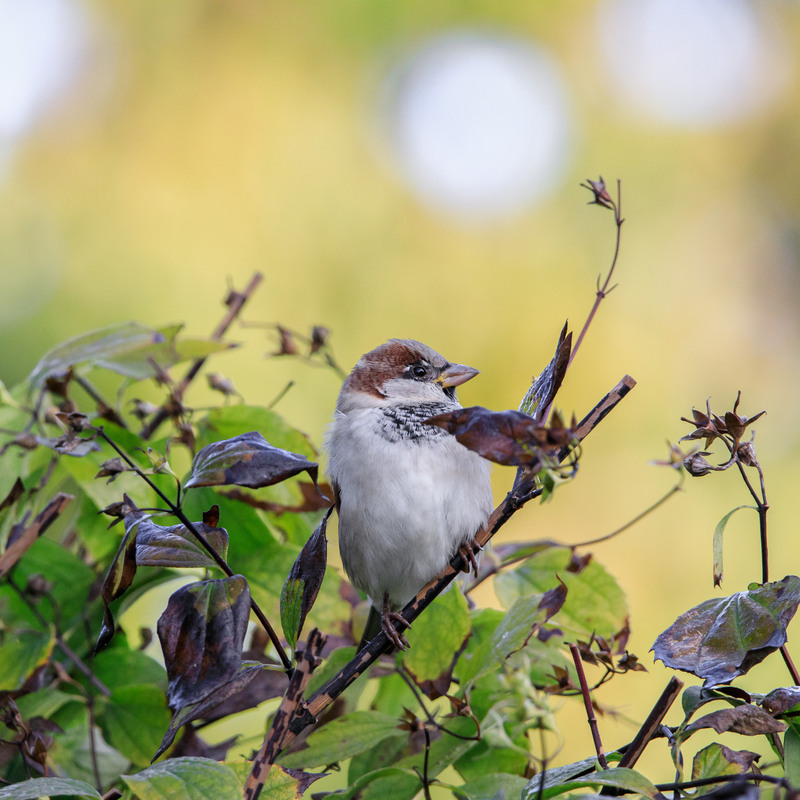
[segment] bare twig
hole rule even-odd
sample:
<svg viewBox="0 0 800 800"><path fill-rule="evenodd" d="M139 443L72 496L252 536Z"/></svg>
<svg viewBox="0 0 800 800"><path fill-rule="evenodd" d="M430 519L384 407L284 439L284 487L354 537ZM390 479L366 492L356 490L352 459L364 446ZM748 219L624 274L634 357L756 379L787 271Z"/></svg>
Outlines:
<svg viewBox="0 0 800 800"><path fill-rule="evenodd" d="M588 721L600 767L604 770L608 768L607 762L603 749L596 718L584 672L578 647L574 643L570 643L569 648L572 655L580 686Z"/></svg>
<svg viewBox="0 0 800 800"><path fill-rule="evenodd" d="M601 286L600 277L598 280L595 300L573 348L570 357L569 364L571 365L594 318L603 300L614 288L610 283L619 257L621 240L621 231L624 220L621 216L621 181L617 180L617 201L613 200L607 193L601 177L602 190L604 194L604 202L595 201L600 205L613 209L616 229L615 247L610 267ZM597 182L591 182L591 187L597 198Z"/></svg>
<svg viewBox="0 0 800 800"><path fill-rule="evenodd" d="M682 690L684 683L673 676L670 680L650 713L632 741L626 748L623 756L619 763L620 767L633 768L649 742L660 727L664 718Z"/></svg>
<svg viewBox="0 0 800 800"><path fill-rule="evenodd" d="M170 415L170 409L179 403L191 383L205 364L206 357L195 360L184 377L171 393L168 399L142 428L140 432L141 439L150 439L157 429ZM231 291L226 299L228 311L211 336L211 340L220 340L236 318L264 277L259 273L254 273L248 285L242 293Z"/></svg>

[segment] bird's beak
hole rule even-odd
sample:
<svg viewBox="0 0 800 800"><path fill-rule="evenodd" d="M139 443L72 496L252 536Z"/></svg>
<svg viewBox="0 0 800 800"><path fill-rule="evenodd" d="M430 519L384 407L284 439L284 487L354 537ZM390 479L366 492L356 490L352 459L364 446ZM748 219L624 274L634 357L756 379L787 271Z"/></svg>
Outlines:
<svg viewBox="0 0 800 800"><path fill-rule="evenodd" d="M445 388L458 386L464 383L479 374L479 370L465 365L457 364L449 364L438 377L436 382Z"/></svg>

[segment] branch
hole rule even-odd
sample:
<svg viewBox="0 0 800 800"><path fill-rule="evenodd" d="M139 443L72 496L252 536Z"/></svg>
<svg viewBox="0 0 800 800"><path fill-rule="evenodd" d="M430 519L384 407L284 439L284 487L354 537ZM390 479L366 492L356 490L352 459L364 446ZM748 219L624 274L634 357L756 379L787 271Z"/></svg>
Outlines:
<svg viewBox="0 0 800 800"><path fill-rule="evenodd" d="M165 403L142 428L140 432L141 438L146 440L150 438L161 424L170 416L170 410L176 403L180 404L183 396L191 383L205 364L206 358L204 357L195 361ZM228 311L211 336L211 340L220 340L238 315L263 278L261 273L255 272L244 292L231 291L225 301L228 307Z"/></svg>
<svg viewBox="0 0 800 800"><path fill-rule="evenodd" d="M294 719L290 722L289 731L281 743L282 749L289 745L303 729L316 722L318 716L379 657L394 647L382 630L337 675L321 688L307 701L302 702ZM424 610L464 569L465 565L461 555L457 553L442 573L430 581L400 613L408 623L412 623ZM479 545L484 546L505 523L531 496L524 482L517 482L500 505L493 512L484 529L477 534L476 539ZM577 426L578 437L581 441L592 431L635 385L635 381L629 376L625 376L592 410ZM568 451L562 451L558 456L562 460L568 456Z"/></svg>
<svg viewBox="0 0 800 800"><path fill-rule="evenodd" d="M570 643L569 647L578 678L585 709L587 714L587 719L592 736L599 764L602 770L608 769L608 767L600 736L596 718L584 672L578 647L574 643Z"/></svg>

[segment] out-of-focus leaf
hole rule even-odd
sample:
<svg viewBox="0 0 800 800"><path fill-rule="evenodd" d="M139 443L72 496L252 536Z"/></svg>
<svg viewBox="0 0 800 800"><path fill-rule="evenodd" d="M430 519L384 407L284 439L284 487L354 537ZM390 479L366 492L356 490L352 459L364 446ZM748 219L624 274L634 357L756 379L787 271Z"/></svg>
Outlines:
<svg viewBox="0 0 800 800"><path fill-rule="evenodd" d="M542 414L551 404L565 376L571 352L572 338L572 333L567 331L567 324L566 322L560 334L555 354L552 360L534 381L520 404L519 411L523 413L540 419Z"/></svg>
<svg viewBox="0 0 800 800"><path fill-rule="evenodd" d="M73 495L60 493L55 496L30 524L24 523L12 530L7 547L0 557L0 577L4 576L19 560L22 556L31 546L61 514L69 503L75 499Z"/></svg>
<svg viewBox="0 0 800 800"><path fill-rule="evenodd" d="M60 374L75 366L86 362L93 363L109 362L137 352L147 352L155 346L167 342L164 333L133 322L126 322L82 334L60 344L43 356L27 379L31 386L38 387L50 376Z"/></svg>
<svg viewBox="0 0 800 800"><path fill-rule="evenodd" d="M160 526L143 517L138 523L135 558L137 566L194 567L217 567L216 563L200 544L191 531L182 524L171 526ZM212 527L196 521L194 525L224 559L227 555L228 543L228 533L224 528Z"/></svg>
<svg viewBox="0 0 800 800"><path fill-rule="evenodd" d="M567 587L566 601L553 622L570 634L588 638L594 633L610 639L626 626L628 614L628 607L625 595L617 582L600 563L593 560L579 572L570 571L571 553L568 548L548 548L518 566L500 574L495 580L495 590L500 603L508 609L518 598L534 593L542 593L557 586L560 578Z"/></svg>
<svg viewBox="0 0 800 800"><path fill-rule="evenodd" d="M196 719L218 719L221 715L209 713L227 700L233 697L243 690L251 681L266 669L263 664L256 662L243 662L232 678L216 687L201 700L185 704L175 711L167 730L153 756L153 761L166 751L172 743L178 730L187 723ZM255 706L262 700L267 699L266 694L256 702L248 703L245 707L250 708Z"/></svg>
<svg viewBox="0 0 800 800"><path fill-rule="evenodd" d="M213 443L200 450L194 460L190 476L185 484L185 488L234 484L251 488L258 488L275 484L305 470L316 484L318 468L317 464L309 461L303 456L270 445L260 433L253 431L230 439Z"/></svg>
<svg viewBox="0 0 800 800"><path fill-rule="evenodd" d="M53 636L49 631L7 631L0 631L0 691L9 691L19 689L30 675L39 667L46 663L50 657L55 643Z"/></svg>
<svg viewBox="0 0 800 800"><path fill-rule="evenodd" d="M358 797L362 800L384 800L388 798L395 800L413 800L420 788L420 782L417 771L421 764L421 754L413 754L402 759L393 765L394 769L378 770L384 774L376 780L373 778ZM475 732L474 721L463 718L455 718L447 721L447 726L456 736L445 735L441 738L432 742L428 762L428 777L433 778L477 746L477 742L471 739ZM366 780L371 776L367 775L360 780Z"/></svg>
<svg viewBox="0 0 800 800"><path fill-rule="evenodd" d="M550 784L548 771L535 776L527 785L522 795L522 800L543 800L584 787L604 786L625 790L629 792L656 800L663 797L653 784L639 772L631 769L618 767L597 772L583 779L571 780L555 785ZM540 788L544 778L544 789Z"/></svg>
<svg viewBox="0 0 800 800"><path fill-rule="evenodd" d="M202 700L214 690L231 680L238 671L242 661L242 646L250 611L250 594L247 582L240 574L227 578L193 583L176 591L170 598L166 609L158 620L157 631L160 640L169 682L168 706L176 711L185 705Z"/></svg>
<svg viewBox="0 0 800 800"><path fill-rule="evenodd" d="M542 604L543 594L520 597L502 619L489 637L481 642L472 654L467 654L459 660L456 671L461 682L474 681L491 670L497 669L511 653L518 651L534 633L534 626L545 623L549 615L547 606Z"/></svg>
<svg viewBox="0 0 800 800"><path fill-rule="evenodd" d="M434 699L447 693L455 664L466 644L471 632L470 616L465 597L461 591L450 591L436 598L407 633L410 648L403 656L403 663L417 684L428 697Z"/></svg>
<svg viewBox="0 0 800 800"><path fill-rule="evenodd" d="M458 409L431 417L425 424L437 426L453 434L459 443L489 460L507 466L522 466L536 470L547 464L558 450L570 444L574 437L570 429L554 422L548 428L520 411L509 410L497 412L480 407Z"/></svg>
<svg viewBox="0 0 800 800"><path fill-rule="evenodd" d="M660 659L669 667L683 670L704 678L706 685L727 683L746 672L787 641L786 626L794 615L800 600L800 578L789 576L781 580L723 598L706 601L684 613L665 631L659 636L653 647L656 659Z"/></svg>
<svg viewBox="0 0 800 800"><path fill-rule="evenodd" d="M313 767L338 762L371 748L378 742L394 738L408 738L408 731L401 728L398 718L371 711L356 711L334 719L311 733L307 740L307 748L281 756L279 760L283 766L293 768Z"/></svg>
<svg viewBox="0 0 800 800"><path fill-rule="evenodd" d="M517 775L502 773L496 773L477 778L457 787L454 791L455 797L459 800L519 800L529 781Z"/></svg>
<svg viewBox="0 0 800 800"><path fill-rule="evenodd" d="M96 655L93 661L93 667L96 677L113 692L122 688L135 685L147 684L158 687L165 693L167 686L167 676L164 667L154 658L140 650L129 650L126 643L121 643L121 647L111 647Z"/></svg>
<svg viewBox="0 0 800 800"><path fill-rule="evenodd" d="M750 770L755 760L759 758L758 754L749 750L734 751L719 743L713 743L697 752L693 760L691 780L699 780L727 775L741 774Z"/></svg>
<svg viewBox="0 0 800 800"><path fill-rule="evenodd" d="M117 751L121 753L137 766L146 766L151 762L161 740L163 730L169 724L170 714L166 706L163 690L155 686L138 685L119 688L113 692L110 698L99 698L101 711L98 715L98 722L106 739Z"/></svg>
<svg viewBox="0 0 800 800"><path fill-rule="evenodd" d="M723 577L723 536L726 525L734 514L738 511L745 508L755 509L757 507L745 505L741 505L733 509L722 517L716 527L713 536L713 568L714 586L716 587L721 585Z"/></svg>
<svg viewBox="0 0 800 800"><path fill-rule="evenodd" d="M96 798L100 800L101 796L92 786L85 782L68 778L48 777L27 780L5 787L0 787L0 800L38 800L43 797L63 796L68 797L81 797Z"/></svg>
<svg viewBox="0 0 800 800"><path fill-rule="evenodd" d="M281 596L281 621L284 634L291 648L294 649L306 618L318 595L325 573L327 562L327 545L326 530L329 513L323 517L318 527L311 536L294 563L284 584Z"/></svg>
<svg viewBox="0 0 800 800"><path fill-rule="evenodd" d="M775 689L768 693L761 702L761 706L772 714L779 714L789 710L800 703L800 687L796 686Z"/></svg>
<svg viewBox="0 0 800 800"><path fill-rule="evenodd" d="M134 775L123 775L122 780L126 787L137 800L221 800L225 798L238 798L242 796L243 786L236 774L229 766L209 759L190 757L182 757L155 764Z"/></svg>

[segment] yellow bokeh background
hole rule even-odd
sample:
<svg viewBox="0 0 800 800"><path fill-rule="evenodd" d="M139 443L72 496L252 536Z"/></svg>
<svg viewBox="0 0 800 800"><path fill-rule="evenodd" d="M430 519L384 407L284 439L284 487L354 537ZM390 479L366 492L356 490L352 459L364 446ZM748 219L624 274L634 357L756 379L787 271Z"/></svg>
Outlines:
<svg viewBox="0 0 800 800"><path fill-rule="evenodd" d="M800 477L796 407L800 380L798 244L800 240L800 91L795 70L800 17L792 4L755 3L782 54L786 75L773 102L749 116L720 125L680 126L650 118L623 103L602 63L595 25L606 3L420 2L255 3L139 0L123 4L86 3L91 42L78 75L29 130L7 146L0 168L0 284L14 289L0 305L0 376L9 386L25 377L42 353L68 336L130 318L153 326L184 321L190 334L209 334L221 317L226 286L242 288L257 270L265 279L243 315L251 323L279 322L298 330L327 325L335 354L345 370L364 352L391 336L415 337L483 373L459 392L463 405L516 408L532 377L549 361L563 320L579 328L592 304L596 279L609 265L614 242L612 213L590 205L580 181L602 174L612 188L621 179L625 222L615 289L605 301L558 399L561 408L580 417L627 372L639 382L635 390L587 441L578 478L545 506L528 508L505 527L503 541L553 537L569 543L595 538L627 522L668 490L676 475L649 464L690 429L678 419L710 398L715 411L728 410L741 389L743 414L766 410L755 438L770 501L771 578L800 570L793 499ZM441 31L465 29L507 33L548 51L570 93L571 135L565 169L553 191L504 220L472 224L435 213L406 183L376 122L382 81L397 55ZM643 719L671 674L647 654L655 638L681 611L720 592L711 586L711 535L720 517L749 499L734 472L686 482L686 492L594 553L628 592L632 611L630 648L651 671L616 679L597 699L635 722ZM250 403L268 403L292 378L296 383L276 408L319 443L335 402L339 381L332 372L266 356L277 344L262 327L234 327L229 336L242 347L217 358L213 368L230 377ZM726 529L725 594L760 579L756 514L742 511ZM591 754L591 739L576 703L561 723L566 742L558 763ZM777 656L739 682L756 692L790 682ZM636 726L607 714L600 727L609 748L631 739ZM497 466L493 474L498 499L509 486L513 473ZM210 397L200 380L188 400L202 406ZM671 776L665 752L655 761L661 781Z"/></svg>

